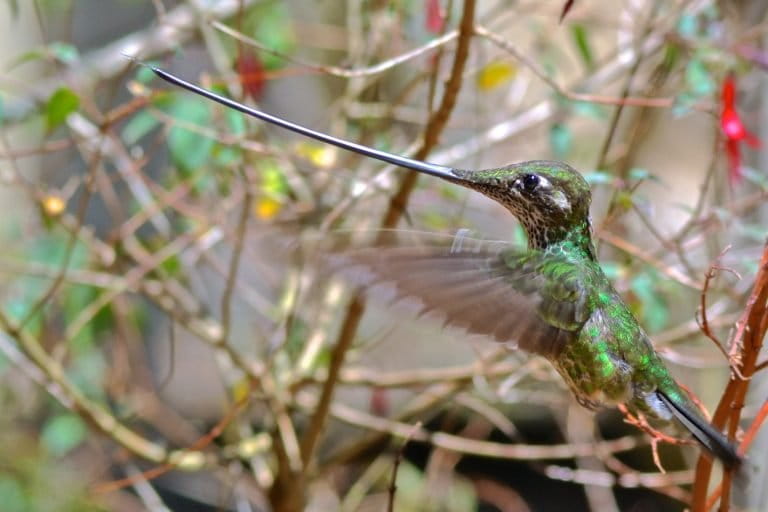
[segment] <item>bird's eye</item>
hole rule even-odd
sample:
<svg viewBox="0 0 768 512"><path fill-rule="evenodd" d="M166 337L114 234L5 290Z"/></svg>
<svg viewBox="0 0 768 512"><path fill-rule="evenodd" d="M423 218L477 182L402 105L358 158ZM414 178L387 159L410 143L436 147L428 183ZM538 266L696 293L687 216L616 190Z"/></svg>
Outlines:
<svg viewBox="0 0 768 512"><path fill-rule="evenodd" d="M532 174L527 174L522 177L522 185L523 189L527 192L532 192L536 189L540 182L539 176Z"/></svg>

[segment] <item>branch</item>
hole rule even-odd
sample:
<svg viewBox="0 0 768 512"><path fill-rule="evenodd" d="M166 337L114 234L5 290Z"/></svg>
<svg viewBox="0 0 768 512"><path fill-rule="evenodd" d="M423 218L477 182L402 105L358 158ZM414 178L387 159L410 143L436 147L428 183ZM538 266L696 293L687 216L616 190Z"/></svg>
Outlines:
<svg viewBox="0 0 768 512"><path fill-rule="evenodd" d="M768 325L768 243L764 248L753 289L732 340L732 354L739 362L739 369L745 380L732 373L729 381L713 416L712 424L720 430L727 425L729 436L734 438L751 377L757 368L756 360L761 349ZM706 510L707 494L713 462L703 454L698 460L693 491L692 510L696 512ZM727 510L729 504L731 481L731 472L725 471L722 484L721 511Z"/></svg>
<svg viewBox="0 0 768 512"><path fill-rule="evenodd" d="M336 66L330 66L313 63L275 50L264 44L218 21L212 21L212 26L218 30L232 37L241 42L246 43L266 53L309 69L315 71L343 78L355 78L379 74L440 47L454 40L459 36L459 32L455 30L438 37L419 47L368 67L358 68L348 68Z"/></svg>
<svg viewBox="0 0 768 512"><path fill-rule="evenodd" d="M404 451L413 434L416 430L421 428L421 422L417 422L413 427L412 433L404 439L398 451L395 459L393 465L390 485L388 490L389 494L387 510L389 512L394 512L394 504L397 485L396 487L397 474L399 467L404 455Z"/></svg>
<svg viewBox="0 0 768 512"><path fill-rule="evenodd" d="M76 411L98 428L102 432L132 453L149 461L162 464L173 459L178 466L182 466L188 469L198 469L203 466L204 459L194 452L183 451L170 453L162 446L152 442L122 424L108 411L100 405L87 398L67 377L64 368L54 359L47 354L36 338L14 326L5 315L0 314L0 327L16 340L24 353L43 373L47 381L54 384L61 392L51 392L52 396L60 400L63 406ZM66 402L61 401L61 396L66 397ZM49 385L45 388L50 391Z"/></svg>
<svg viewBox="0 0 768 512"><path fill-rule="evenodd" d="M347 352L355 336L359 322L365 309L364 300L357 295L351 302L347 310L338 339L333 350L327 378L323 387L318 404L302 442L302 456L306 469L311 461L313 452L324 426L341 369ZM475 0L465 0L453 65L440 106L427 124L423 143L415 158L423 160L437 142L454 107L461 86L464 69L469 53L469 47L473 31ZM381 223L381 229L389 229L395 227L404 212L404 208L416 183L418 174L410 170L401 181L399 190L391 197L388 209Z"/></svg>
<svg viewBox="0 0 768 512"><path fill-rule="evenodd" d="M208 9L183 4L166 13L159 24L143 30L137 31L89 53L62 72L39 81L32 87L25 83L22 97L13 99L5 106L3 114L5 122L14 122L22 120L34 112L36 102L45 101L62 83L73 84L74 89L91 90L98 83L117 76L134 64L126 56L147 59L174 51L188 40L196 36L201 17L205 18L224 19L235 14L242 4L249 5L255 0L219 0L211 3Z"/></svg>
<svg viewBox="0 0 768 512"><path fill-rule="evenodd" d="M414 429L412 425L376 416L336 402L331 409L331 414L338 420L351 425L389 434L395 437L428 443L436 447L454 452L490 458L522 460L567 459L583 456L594 456L603 453L628 451L643 445L641 438L633 436L627 436L612 440L592 442L545 445L507 444L466 438L442 432L431 432L422 428Z"/></svg>

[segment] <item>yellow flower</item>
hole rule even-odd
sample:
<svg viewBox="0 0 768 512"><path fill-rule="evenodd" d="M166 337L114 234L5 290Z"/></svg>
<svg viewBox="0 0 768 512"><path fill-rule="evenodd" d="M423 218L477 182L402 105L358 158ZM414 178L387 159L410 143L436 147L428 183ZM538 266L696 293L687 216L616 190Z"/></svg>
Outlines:
<svg viewBox="0 0 768 512"><path fill-rule="evenodd" d="M64 211L66 205L65 200L60 197L56 195L47 195L42 201L42 206L46 214L50 216L55 217L59 215Z"/></svg>
<svg viewBox="0 0 768 512"><path fill-rule="evenodd" d="M274 218L279 212L281 208L281 203L274 199L269 197L262 197L257 200L255 207L255 212L257 217L263 220L268 220Z"/></svg>
<svg viewBox="0 0 768 512"><path fill-rule="evenodd" d="M479 89L486 91L491 90L512 80L516 74L516 69L513 64L507 61L496 60L489 63L481 69L476 78L476 83Z"/></svg>

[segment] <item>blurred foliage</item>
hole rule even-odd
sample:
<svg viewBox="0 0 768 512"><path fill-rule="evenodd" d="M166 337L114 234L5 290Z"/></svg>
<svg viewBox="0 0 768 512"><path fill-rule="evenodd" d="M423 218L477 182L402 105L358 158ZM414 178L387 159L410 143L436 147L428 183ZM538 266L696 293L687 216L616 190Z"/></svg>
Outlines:
<svg viewBox="0 0 768 512"><path fill-rule="evenodd" d="M365 232L376 228L404 174L253 122L243 115L155 81L151 71L122 56L113 43L140 33L140 58L178 71L187 79L344 138L401 154L416 146L441 100L453 57L453 43L377 72L349 72L388 61L455 28L464 2L380 1L347 6L278 1L220 3L216 12L189 2L45 0L30 6L6 0L10 23L43 28L43 39L3 55L9 79L0 85L0 174L7 213L0 231L8 248L0 259L2 422L0 441L0 509L5 510L107 510L109 497L88 487L125 475L133 455L193 446L208 449L203 459L223 485L200 500L235 508L222 497L242 483L248 490L236 495L274 497L280 484L299 486L312 503L324 485L339 503L386 498L393 458L381 441L359 450L368 457L342 459L346 448L379 431L398 431L447 411L459 411L485 425L487 442L500 431L515 443L533 443L534 435L511 434L522 420L536 417L548 443L570 443L564 419L568 397L550 368L513 354L508 375L480 375L495 362L472 365L489 351L389 307L369 306L359 324L344 324L349 292L312 268L312 253L296 265L290 253L312 243L347 241L328 227ZM565 159L581 169L594 192L593 223L605 271L650 334L666 340L665 352L718 378L702 394L715 396L726 365L709 341L690 325L700 301L697 285L727 244L734 247L718 261L744 277L713 280L708 297L717 336L724 340L742 306L766 232L763 212L768 180L753 153L744 152L743 183L731 183L717 144L724 78L732 75L738 87L737 113L758 135L759 62L739 52L750 34L713 1L690 6L671 1L606 4L583 1L521 7L506 1L484 6L479 22L510 42L528 63L476 35L458 102L434 153L449 165L477 167L535 158ZM472 510L491 501L477 479L492 478L513 490L552 473L546 460L486 476L464 471L449 450L435 450L399 464L395 510ZM525 245L524 231L496 206L456 187L424 178L406 202L401 228L452 233L460 227ZM343 327L355 333L323 441L306 474L278 481L306 432L334 356L333 348ZM644 493L659 509L682 510L685 488L675 485ZM661 41L635 68L616 56L628 48L641 48L655 29ZM646 443L625 461L630 471L650 471L650 449ZM668 101L666 108L618 107L624 87L630 97ZM460 366L470 373L449 382L427 380L432 370ZM97 409L141 440L138 447L98 421ZM262 49L234 39L212 23L215 19L261 44ZM137 507L143 499L137 485L114 493ZM597 432L594 441L639 433L615 421L615 436ZM194 19L196 24L165 32L168 19ZM577 487L587 503L589 487L563 477L562 489ZM694 120L669 143L670 124ZM600 473L620 479L614 465L600 463ZM702 190L703 198L676 197L680 190ZM448 421L439 433L459 435L462 429ZM560 476L584 461L561 462ZM698 125L707 127L707 135L686 133ZM242 80L247 72L258 73L257 84ZM116 20L118 8L136 18ZM699 148L677 157L684 144ZM685 381L692 369L676 366Z"/></svg>

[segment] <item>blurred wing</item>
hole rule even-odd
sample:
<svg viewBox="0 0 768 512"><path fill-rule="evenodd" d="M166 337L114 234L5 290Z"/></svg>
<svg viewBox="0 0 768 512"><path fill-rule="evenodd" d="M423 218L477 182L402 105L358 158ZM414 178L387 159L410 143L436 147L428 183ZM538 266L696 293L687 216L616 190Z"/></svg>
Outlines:
<svg viewBox="0 0 768 512"><path fill-rule="evenodd" d="M505 243L455 237L450 245L404 246L380 246L346 250L325 255L332 270L360 285L392 284L397 299L418 299L421 306L420 313L435 312L445 316L445 325L463 328L471 333L489 336L500 342L515 344L523 350L555 358L564 345L574 338L588 318L587 287L583 286L582 268L561 258L549 256L545 259L540 252L515 249Z"/></svg>

